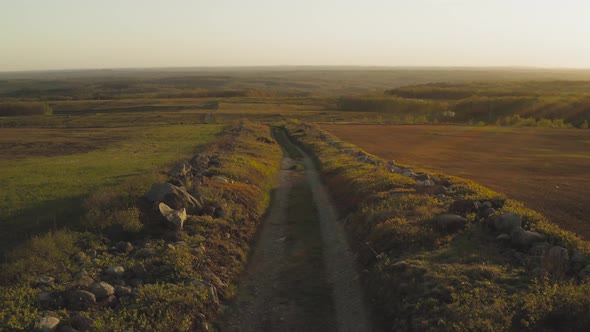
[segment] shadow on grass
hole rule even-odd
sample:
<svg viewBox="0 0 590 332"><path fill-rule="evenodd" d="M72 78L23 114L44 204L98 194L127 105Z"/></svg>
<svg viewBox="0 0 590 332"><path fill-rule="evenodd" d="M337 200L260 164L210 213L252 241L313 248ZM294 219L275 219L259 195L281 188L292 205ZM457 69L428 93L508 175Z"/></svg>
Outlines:
<svg viewBox="0 0 590 332"><path fill-rule="evenodd" d="M57 230L65 228L78 229L81 227L80 220L84 212L82 205L85 196L75 196L54 200L46 201L32 208L27 209L16 215L8 218L0 218L0 262L6 261L6 254L33 237L53 230Z"/></svg>

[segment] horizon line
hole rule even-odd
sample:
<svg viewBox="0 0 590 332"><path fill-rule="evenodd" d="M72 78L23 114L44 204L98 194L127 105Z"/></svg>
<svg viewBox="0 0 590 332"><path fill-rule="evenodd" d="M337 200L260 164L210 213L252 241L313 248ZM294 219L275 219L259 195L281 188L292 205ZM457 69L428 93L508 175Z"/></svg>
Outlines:
<svg viewBox="0 0 590 332"><path fill-rule="evenodd" d="M510 66L492 65L473 66L469 65L457 66L433 65L207 65L205 66L170 66L136 67L107 67L69 68L43 69L32 69L24 70L20 69L12 70L0 70L0 74L9 73L32 73L55 72L103 71L145 70L172 70L193 69L213 70L236 69L274 69L287 68L291 69L306 68L312 69L316 68L335 69L341 68L344 69L348 68L365 69L427 69L465 69L469 70L478 69L494 69L498 70L507 69L536 70L590 70L590 67L564 67L511 65Z"/></svg>

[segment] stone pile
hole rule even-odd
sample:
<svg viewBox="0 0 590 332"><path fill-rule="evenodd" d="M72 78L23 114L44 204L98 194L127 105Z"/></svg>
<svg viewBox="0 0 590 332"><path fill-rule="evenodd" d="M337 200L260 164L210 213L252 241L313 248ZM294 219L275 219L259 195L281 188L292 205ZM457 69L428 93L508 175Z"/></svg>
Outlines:
<svg viewBox="0 0 590 332"><path fill-rule="evenodd" d="M567 248L552 244L546 235L523 228L522 217L511 212L499 213L504 202L498 202L467 200L451 201L447 213L436 216L432 219L432 227L439 231L452 233L467 228L470 223L466 216L475 216L474 222L478 222L485 226L485 230L495 237L499 244L507 247L509 255L520 264L536 275L548 274L557 277L572 276L581 280L590 280L590 257L578 252L569 252ZM453 191L451 179L445 178L438 178L426 173L419 173L408 167L397 165L393 159L383 165L378 159L332 138L309 124L304 124L304 128L311 136L316 137L349 156L360 162L386 168L389 172L399 174L416 180L415 188L417 193L434 195L438 198L452 198Z"/></svg>

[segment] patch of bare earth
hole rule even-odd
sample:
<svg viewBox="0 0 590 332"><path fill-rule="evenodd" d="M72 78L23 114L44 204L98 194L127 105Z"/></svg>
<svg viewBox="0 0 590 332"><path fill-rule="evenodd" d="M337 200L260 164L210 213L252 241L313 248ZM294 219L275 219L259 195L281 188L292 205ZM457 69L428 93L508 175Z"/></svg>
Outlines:
<svg viewBox="0 0 590 332"><path fill-rule="evenodd" d="M310 158L289 142L283 141L287 151L297 150L303 158L296 161L288 158L284 160L271 205L252 253L251 260L240 284L237 298L227 310L221 324L221 331L370 331L369 322L353 255L348 248L344 231L337 219L337 215ZM293 166L297 163L304 165L306 171L299 171Z"/></svg>

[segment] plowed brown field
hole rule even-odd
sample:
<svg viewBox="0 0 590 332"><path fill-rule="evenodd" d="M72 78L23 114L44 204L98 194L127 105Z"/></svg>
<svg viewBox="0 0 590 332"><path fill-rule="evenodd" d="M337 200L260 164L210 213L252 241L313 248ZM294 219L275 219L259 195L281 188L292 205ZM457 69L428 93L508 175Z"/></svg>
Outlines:
<svg viewBox="0 0 590 332"><path fill-rule="evenodd" d="M590 239L590 130L562 129L478 127L431 125L402 126L396 125L322 125L323 128L345 141L350 142L371 153L386 159L393 159L398 163L440 172L473 180L517 200L524 202L526 206L538 211L554 222L581 235L584 239Z"/></svg>

